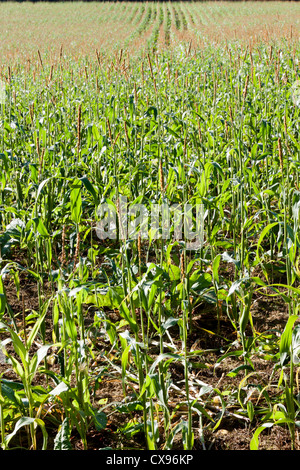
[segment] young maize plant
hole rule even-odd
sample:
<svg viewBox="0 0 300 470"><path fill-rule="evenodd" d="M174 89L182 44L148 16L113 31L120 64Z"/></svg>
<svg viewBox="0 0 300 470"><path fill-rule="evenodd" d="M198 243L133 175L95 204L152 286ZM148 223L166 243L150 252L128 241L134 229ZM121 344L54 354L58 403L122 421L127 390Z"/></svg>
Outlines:
<svg viewBox="0 0 300 470"><path fill-rule="evenodd" d="M70 3L5 4L0 5L1 44L0 91L0 426L2 449L104 449L195 450L235 448L237 440L242 448L299 449L299 210L300 206L299 87L299 4L291 2L195 2L149 3L137 2Z"/></svg>

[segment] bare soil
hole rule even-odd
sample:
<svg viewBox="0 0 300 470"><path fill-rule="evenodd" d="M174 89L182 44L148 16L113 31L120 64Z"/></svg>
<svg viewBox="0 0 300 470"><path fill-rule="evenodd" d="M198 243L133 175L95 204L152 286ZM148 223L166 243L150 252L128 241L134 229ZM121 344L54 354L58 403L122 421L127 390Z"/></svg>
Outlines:
<svg viewBox="0 0 300 470"><path fill-rule="evenodd" d="M190 350L211 351L193 358L192 374L198 379L223 393L227 391L227 406L219 427L214 431L205 427L202 440L195 435L195 450L249 450L250 441L256 428L261 424L257 415L251 423L246 415L242 417L237 411L237 403L236 394L242 381L244 372L240 372L234 377L227 376L228 372L242 364L241 356L229 356L216 365L228 346L237 339L237 335L223 308L218 324L216 308L213 304L202 303L193 310L191 329L188 340ZM108 420L106 428L99 432L92 426L88 433L88 450L97 450L101 448L146 450L146 445L142 432L129 437L121 430L129 420L141 418L141 412L123 413L113 411L113 406L106 409ZM281 334L286 324L288 313L284 302L279 298L266 298L262 295L256 295L253 300L252 314L253 326L257 334L270 335L270 351L277 346L272 341ZM23 274L21 278L21 290L20 299L16 296L14 281L6 281L7 298L19 327L23 329L22 312L39 311L36 282ZM267 387L271 398L275 399L279 392L276 386L279 378L274 362L263 354L251 357L255 372L251 380L262 388ZM123 403L124 397L121 378L118 374L109 374L104 374L96 392L95 398L104 400L108 403ZM274 426L260 434L260 450L291 450L291 442L288 429L283 426ZM183 377L183 368L180 364L172 363L169 369L173 382L184 390ZM218 417L222 410L221 402L216 395L206 408L212 417ZM57 431L57 419L61 418L57 409L53 414L56 425L49 424L49 449L53 444L53 440ZM5 379L18 380L8 365L0 362L0 371ZM83 450L83 444L75 429L70 440L74 450ZM103 367L103 359L99 353L90 367L94 374ZM251 400L255 406L263 405L264 398L254 389ZM50 342L52 337L52 317L47 316L47 336ZM171 333L174 343L180 343L178 329L174 328ZM44 376L37 374L35 383L47 387ZM117 311L106 313L113 322L120 319ZM170 399L175 408L182 398L173 394ZM91 310L85 319L87 326L93 323L93 316ZM100 351L109 346L100 340L95 347ZM184 412L178 409L174 415L174 423ZM179 438L173 448L182 450L182 442ZM150 352L154 358L158 351L154 345ZM18 442L24 445L24 437L20 434ZM51 367L58 372L58 364L54 363ZM45 295L49 294L51 287L47 285ZM198 429L198 418L195 417L195 429ZM133 389L128 386L128 394L133 393ZM300 444L297 438L296 449L300 449ZM198 365L205 363L205 368Z"/></svg>

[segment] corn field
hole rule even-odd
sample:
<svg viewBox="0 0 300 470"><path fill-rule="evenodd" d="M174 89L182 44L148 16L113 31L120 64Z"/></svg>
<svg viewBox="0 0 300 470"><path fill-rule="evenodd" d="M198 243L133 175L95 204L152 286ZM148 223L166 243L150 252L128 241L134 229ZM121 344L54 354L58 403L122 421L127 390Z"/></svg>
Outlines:
<svg viewBox="0 0 300 470"><path fill-rule="evenodd" d="M300 5L296 2L190 2L20 3L0 4L0 345L0 405L1 449L6 450L181 450L190 451L234 449L298 450L299 446L300 407L299 370L300 245L299 40ZM127 199L126 211L139 204L149 215L153 206L190 206L193 228L196 223L195 209L201 205L203 238L198 248L191 248L184 236L177 238L173 222L166 238L160 222L157 233L137 222L136 237L122 231L119 198ZM99 238L100 208L106 204L115 210L116 237Z"/></svg>

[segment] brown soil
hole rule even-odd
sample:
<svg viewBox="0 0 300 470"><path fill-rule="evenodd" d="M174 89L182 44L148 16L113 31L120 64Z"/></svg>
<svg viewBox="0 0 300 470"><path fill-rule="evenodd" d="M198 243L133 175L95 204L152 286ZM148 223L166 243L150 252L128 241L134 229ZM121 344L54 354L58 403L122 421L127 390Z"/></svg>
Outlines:
<svg viewBox="0 0 300 470"><path fill-rule="evenodd" d="M204 354L192 358L192 373L194 377L222 393L227 392L224 396L226 410L217 429L205 428L202 440L197 437L197 431L195 431L195 450L248 450L254 430L262 423L256 418L251 423L245 413L243 417L238 411L236 395L245 372L241 371L234 377L228 377L228 372L243 364L241 356L229 356L222 360L216 367L216 363L238 337L224 309L219 312L220 317L218 325L216 306L203 302L195 308L192 315L192 322L188 340L190 350L205 350ZM137 418L141 418L141 412L137 411L129 413L114 412L112 406L106 409L108 420L106 428L98 433L93 426L88 432L88 450L97 450L101 448L145 450L146 445L142 432L129 437L121 430L128 421ZM253 326L257 334L270 335L270 349L272 354L277 347L276 339L284 329L288 316L285 304L279 297L267 298L262 295L255 295L253 301L252 314ZM255 384L268 389L269 396L275 400L280 391L276 387L280 373L274 369L275 363L265 354L251 356L255 372L244 386L251 395L251 400L254 405L263 409L267 406L264 398L255 389ZM22 312L39 311L36 282L22 273L20 281L21 287L20 298L17 297L13 280L6 282L7 297L19 329L23 329ZM107 404L124 403L122 383L120 374L111 372L103 375L95 394L95 400L106 400ZM292 447L289 432L285 426L275 426L263 431L260 437L260 450L288 450ZM103 358L101 352L108 352L109 346L103 339L95 339L96 348L99 352L90 367L94 375L107 364ZM173 362L168 369L175 385L184 392L183 367L178 363ZM205 408L213 418L220 416L222 409L221 402L216 391ZM174 410L174 424L184 412L180 405L181 395L171 390L170 395L170 404ZM50 449L56 433L61 411L54 409L53 414L55 423L49 430L49 443ZM16 380L14 373L0 360L0 371L5 379ZM83 446L79 435L74 430L71 441L74 449L82 450ZM180 350L180 340L177 326L170 330L173 342ZM50 313L46 319L48 340L52 343L52 319ZM93 323L93 311L87 309L86 320L87 327ZM113 322L120 319L118 312L112 311L106 314ZM37 374L35 383L47 387L42 375ZM158 354L158 347L154 345L148 353L154 357ZM175 441L174 448L182 449L182 443L179 439ZM51 289L50 285L45 285L45 296L49 295ZM135 391L127 385L128 396ZM54 371L60 369L56 363L51 366ZM194 427L198 428L198 419L195 415ZM300 449L298 439L295 448ZM250 381L254 386L252 392Z"/></svg>

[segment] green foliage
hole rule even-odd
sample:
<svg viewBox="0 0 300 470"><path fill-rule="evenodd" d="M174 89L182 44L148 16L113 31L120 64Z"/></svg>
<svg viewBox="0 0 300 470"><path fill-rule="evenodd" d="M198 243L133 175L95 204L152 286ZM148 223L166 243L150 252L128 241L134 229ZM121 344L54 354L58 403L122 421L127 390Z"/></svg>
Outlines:
<svg viewBox="0 0 300 470"><path fill-rule="evenodd" d="M0 150L0 294L1 366L11 368L17 379L0 378L0 417L2 449L9 449L18 434L28 428L32 449L37 449L37 429L42 430L42 449L48 446L48 426L55 426L54 450L72 449L72 433L76 430L87 450L89 431L104 433L111 417L120 412L125 419L118 431L125 440L143 433L148 449L171 449L180 436L182 449L193 450L199 433L201 446L205 448L205 432L216 432L226 414L247 422L253 432L249 449L258 450L262 431L275 426L286 426L291 436L291 447L295 447L295 427L299 425L299 397L296 393L298 374L293 367L299 364L299 204L299 108L293 101L292 86L297 77L298 42L283 37L271 43L244 44L233 37L228 42L215 42L206 38L202 26L211 24L217 14L221 26L226 19L224 5L211 5L209 15L206 5L178 3L124 4L99 5L104 13L99 25L108 18L131 27L123 43L113 51L105 45L93 55L76 55L61 50L57 58L35 51L35 59L9 64L5 85L5 103L1 105ZM155 231L147 226L144 238L126 237L122 231L119 196L127 197L128 207L142 203L150 214L153 204L167 204L182 208L188 203L192 209L190 220L196 225L195 209L202 205L203 243L190 251L184 232L178 241L174 218L166 238L155 238ZM282 330L256 331L255 306L260 298L279 300L286 308L286 323ZM115 222L116 238L98 239L99 204L106 203L119 210ZM201 373L210 369L212 354L215 359L214 368L227 367L225 390L201 380ZM112 403L101 396L101 384L119 382L125 400ZM261 377L256 358L272 366L272 377ZM34 308L25 304L24 295L29 284L34 286ZM134 54L129 52L136 41L144 45ZM203 346L208 336L214 347ZM157 232L165 233L162 222ZM42 379L45 389L35 383ZM190 32L194 40L185 40ZM218 377L210 373L212 383ZM243 13L251 7L242 5Z"/></svg>

